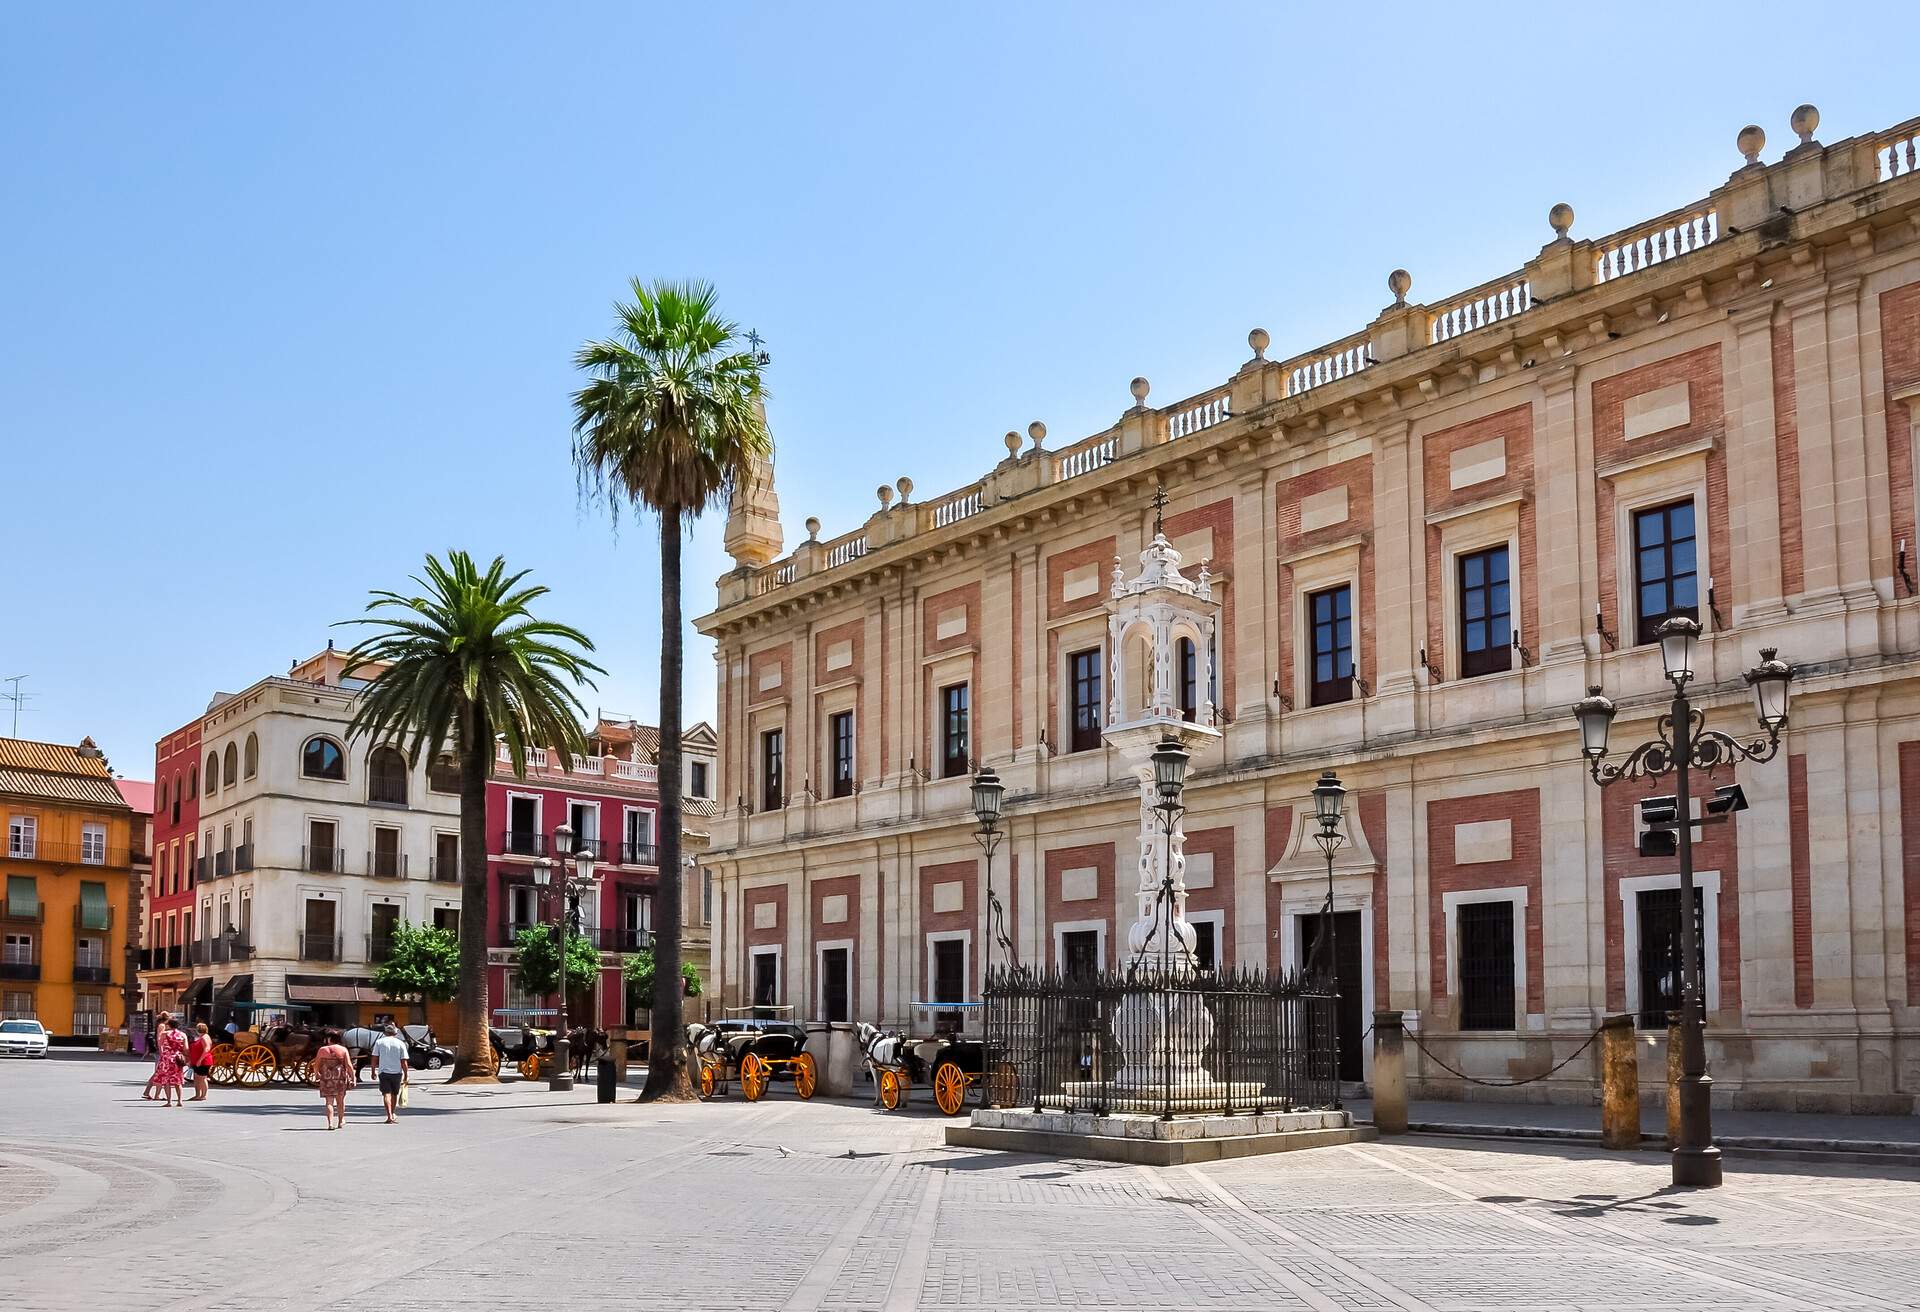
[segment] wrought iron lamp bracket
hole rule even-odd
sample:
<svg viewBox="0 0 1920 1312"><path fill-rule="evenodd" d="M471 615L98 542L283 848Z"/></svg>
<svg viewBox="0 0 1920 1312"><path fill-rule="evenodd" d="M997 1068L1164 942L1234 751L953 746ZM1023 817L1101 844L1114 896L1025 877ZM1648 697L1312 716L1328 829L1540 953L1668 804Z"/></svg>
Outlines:
<svg viewBox="0 0 1920 1312"><path fill-rule="evenodd" d="M1691 769L1709 771L1741 761L1762 765L1777 756L1780 734L1778 727L1744 742L1722 731L1706 727L1704 713L1696 708L1689 708L1688 763ZM1657 737L1635 747L1617 765L1599 757L1591 759L1590 770L1593 779L1603 787L1627 778L1656 778L1673 772L1678 763L1672 732L1672 715L1664 714L1657 721Z"/></svg>

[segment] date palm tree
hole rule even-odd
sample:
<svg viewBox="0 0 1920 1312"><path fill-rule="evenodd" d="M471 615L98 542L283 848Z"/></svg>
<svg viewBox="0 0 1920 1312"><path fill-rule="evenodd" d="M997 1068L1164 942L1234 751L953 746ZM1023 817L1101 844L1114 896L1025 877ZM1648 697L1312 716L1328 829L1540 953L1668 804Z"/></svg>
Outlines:
<svg viewBox="0 0 1920 1312"><path fill-rule="evenodd" d="M659 517L662 607L658 783L660 798L659 869L651 1030L657 1036L678 1036L682 1030L681 966L682 884L681 855L683 635L681 613L681 536L692 520L730 494L758 460L771 459L772 445L761 407L764 352L718 312L714 289L705 282L644 284L637 279L630 284L632 300L616 303L614 335L581 346L574 362L591 379L575 393L572 455L583 499L606 499L617 522L623 500ZM678 1041L653 1042L643 1100L692 1097L686 1052Z"/></svg>
<svg viewBox="0 0 1920 1312"><path fill-rule="evenodd" d="M395 744L416 761L454 759L460 776L460 873L462 889L459 942L458 1051L453 1078L496 1078L497 1067L488 1028L486 927L489 923L485 787L493 772L497 741L505 747L514 776L524 779L529 748L546 747L567 764L584 745L582 704L573 689L602 669L584 657L594 646L578 629L536 618L530 609L549 589L522 583L528 572L510 573L500 557L482 574L466 551L450 551L444 563L430 554L414 583L421 595L375 590L364 617L340 623L374 629L348 653L347 675L363 669L373 678L349 727L349 736Z"/></svg>

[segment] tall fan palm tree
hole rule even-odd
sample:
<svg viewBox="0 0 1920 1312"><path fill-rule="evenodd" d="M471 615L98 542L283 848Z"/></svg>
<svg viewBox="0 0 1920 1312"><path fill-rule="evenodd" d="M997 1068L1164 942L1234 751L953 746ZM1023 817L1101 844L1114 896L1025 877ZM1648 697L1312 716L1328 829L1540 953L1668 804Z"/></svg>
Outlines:
<svg viewBox="0 0 1920 1312"><path fill-rule="evenodd" d="M488 1027L486 927L488 916L486 785L494 766L496 739L504 743L514 776L524 778L529 747L546 747L567 763L584 745L581 702L572 689L603 670L583 656L594 648L587 636L569 626L536 618L529 607L549 591L544 586L521 586L527 572L510 573L500 557L483 574L465 551L450 551L444 563L430 554L414 582L422 595L375 590L364 617L340 623L374 628L349 654L348 674L364 668L374 677L349 727L349 735L399 745L414 761L455 756L460 776L462 902L459 933L458 1050L453 1078L494 1078L498 1072Z"/></svg>
<svg viewBox="0 0 1920 1312"><path fill-rule="evenodd" d="M681 852L683 635L681 613L681 558L683 529L748 476L755 461L771 458L772 445L760 404L766 354L718 313L714 289L704 282L647 284L631 282L632 301L616 303L614 336L581 346L574 363L592 379L575 394L572 454L583 498L606 498L617 521L622 500L659 516L662 610L659 729L660 869L651 1028L655 1035L676 1036L682 1031L681 963L682 887ZM643 1099L692 1097L686 1053L679 1042L654 1042Z"/></svg>

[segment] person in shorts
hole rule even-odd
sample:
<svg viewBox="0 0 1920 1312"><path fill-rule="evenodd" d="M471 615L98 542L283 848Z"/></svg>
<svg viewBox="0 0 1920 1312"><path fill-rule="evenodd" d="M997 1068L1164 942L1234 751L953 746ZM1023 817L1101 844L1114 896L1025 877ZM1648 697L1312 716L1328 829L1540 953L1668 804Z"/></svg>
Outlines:
<svg viewBox="0 0 1920 1312"><path fill-rule="evenodd" d="M406 1082L410 1060L407 1042L402 1038L396 1025L388 1022L381 1037L373 1043L371 1061L376 1072L385 1110L387 1123L395 1123L401 1089Z"/></svg>
<svg viewBox="0 0 1920 1312"><path fill-rule="evenodd" d="M187 1058L194 1082L195 1094L187 1101L206 1101L208 1096L209 1080L212 1071L212 1051L214 1046L205 1022L198 1022L188 1048Z"/></svg>

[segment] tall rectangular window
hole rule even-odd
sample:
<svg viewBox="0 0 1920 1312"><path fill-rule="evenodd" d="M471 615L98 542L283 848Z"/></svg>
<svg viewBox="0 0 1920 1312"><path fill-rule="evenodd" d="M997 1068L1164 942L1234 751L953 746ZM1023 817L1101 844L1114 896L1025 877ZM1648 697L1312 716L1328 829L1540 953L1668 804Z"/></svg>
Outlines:
<svg viewBox="0 0 1920 1312"><path fill-rule="evenodd" d="M1216 924L1210 920L1198 920L1191 922L1196 938L1194 954L1196 969L1203 971L1214 971L1217 967L1217 955L1218 947L1215 937Z"/></svg>
<svg viewBox="0 0 1920 1312"><path fill-rule="evenodd" d="M753 956L752 1006L757 1007L772 1007L778 1005L778 955L773 952L760 952Z"/></svg>
<svg viewBox="0 0 1920 1312"><path fill-rule="evenodd" d="M1667 1027L1669 1013L1679 1010L1680 1000L1682 926L1680 920L1681 893L1677 888L1643 889L1636 894L1639 934L1637 969L1640 988L1639 1028L1660 1029ZM1696 942L1703 964L1707 930L1704 918L1704 889L1696 884L1694 905Z"/></svg>
<svg viewBox="0 0 1920 1312"><path fill-rule="evenodd" d="M79 885L80 900L77 910L77 927L85 929L107 930L112 924L112 914L105 883L96 881L81 881Z"/></svg>
<svg viewBox="0 0 1920 1312"><path fill-rule="evenodd" d="M1634 513L1633 519L1636 581L1636 641L1643 645L1657 641L1657 630L1665 619L1676 616L1699 619L1694 502L1690 499Z"/></svg>
<svg viewBox="0 0 1920 1312"><path fill-rule="evenodd" d="M81 858L82 864L104 865L106 861L106 848L107 830L105 824L95 823L83 824Z"/></svg>
<svg viewBox="0 0 1920 1312"><path fill-rule="evenodd" d="M830 719L831 758L830 791L834 799L852 795L854 782L854 737L853 714L850 710L833 714Z"/></svg>
<svg viewBox="0 0 1920 1312"><path fill-rule="evenodd" d="M37 818L33 816L12 816L9 821L8 838L8 855L15 858L34 859L37 851Z"/></svg>
<svg viewBox="0 0 1920 1312"><path fill-rule="evenodd" d="M941 939L933 942L933 1003L961 1003L967 1001L967 988L965 964L967 943L962 939ZM936 1030L960 1031L964 1026L964 1012L959 1010L935 1012L933 1024Z"/></svg>
<svg viewBox="0 0 1920 1312"><path fill-rule="evenodd" d="M308 871L327 873L342 869L344 863L341 853L337 850L337 828L333 822L314 820L309 822L305 866Z"/></svg>
<svg viewBox="0 0 1920 1312"><path fill-rule="evenodd" d="M624 840L621 861L626 864L650 865L655 863L655 857L652 828L652 812L645 809L629 809L624 812Z"/></svg>
<svg viewBox="0 0 1920 1312"><path fill-rule="evenodd" d="M941 777L949 778L966 774L970 760L969 684L958 684L941 689Z"/></svg>
<svg viewBox="0 0 1920 1312"><path fill-rule="evenodd" d="M1098 749L1102 744L1102 660L1100 648L1073 652L1069 657L1072 714L1069 751L1076 752Z"/></svg>
<svg viewBox="0 0 1920 1312"><path fill-rule="evenodd" d="M761 755L762 811L778 810L783 806L784 733L780 728L763 732L761 739Z"/></svg>
<svg viewBox="0 0 1920 1312"><path fill-rule="evenodd" d="M843 1023L851 1020L850 997L850 950L845 948L833 948L822 951L822 1019L831 1023Z"/></svg>
<svg viewBox="0 0 1920 1312"><path fill-rule="evenodd" d="M37 893L37 883L34 876L8 875L6 883L6 913L9 918L31 920L40 919L40 905Z"/></svg>
<svg viewBox="0 0 1920 1312"><path fill-rule="evenodd" d="M97 1036L106 1029L106 1015L104 997L98 994L77 993L74 998L73 1033L77 1036Z"/></svg>
<svg viewBox="0 0 1920 1312"><path fill-rule="evenodd" d="M1456 908L1460 986L1460 1028L1464 1030L1509 1030L1515 1028L1514 902L1504 901L1462 903Z"/></svg>
<svg viewBox="0 0 1920 1312"><path fill-rule="evenodd" d="M403 877L404 869L400 848L400 832L397 828L377 827L373 831L373 848L370 873L378 877L391 878Z"/></svg>
<svg viewBox="0 0 1920 1312"><path fill-rule="evenodd" d="M1309 704L1317 706L1343 702L1352 699L1354 677L1350 585L1342 585L1308 595L1307 601L1310 626L1310 677Z"/></svg>
<svg viewBox="0 0 1920 1312"><path fill-rule="evenodd" d="M709 796L708 779L708 764L703 761L690 762L690 780L688 790L689 795L698 798L705 798Z"/></svg>
<svg viewBox="0 0 1920 1312"><path fill-rule="evenodd" d="M436 833L435 838L435 852L431 874L433 879L445 882L457 882L461 877L459 850L460 836L452 833Z"/></svg>
<svg viewBox="0 0 1920 1312"><path fill-rule="evenodd" d="M1188 722L1196 721L1199 699L1197 645L1192 639L1183 637L1176 644L1177 662L1178 706L1182 719Z"/></svg>
<svg viewBox="0 0 1920 1312"><path fill-rule="evenodd" d="M1508 670L1511 664L1512 642L1508 548L1503 545L1457 556L1460 642L1460 676L1469 677Z"/></svg>

